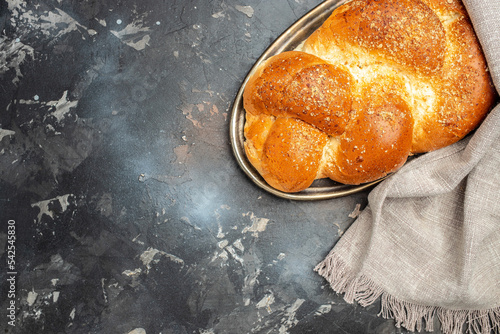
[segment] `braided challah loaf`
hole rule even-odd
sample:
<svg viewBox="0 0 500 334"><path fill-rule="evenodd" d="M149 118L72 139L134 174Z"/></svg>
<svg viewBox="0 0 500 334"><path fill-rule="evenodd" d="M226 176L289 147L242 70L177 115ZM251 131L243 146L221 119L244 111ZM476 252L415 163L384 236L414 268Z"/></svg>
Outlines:
<svg viewBox="0 0 500 334"><path fill-rule="evenodd" d="M492 106L496 97L481 49L464 8L458 0L354 0L337 8L322 26L305 41L301 51L288 51L270 58L254 71L246 86L243 97L246 114L245 133L245 149L249 161L272 187L285 192L295 192L308 188L315 179L327 177L344 184L359 184L375 180L395 171L405 163L409 155L435 150L456 142L478 126Z"/></svg>

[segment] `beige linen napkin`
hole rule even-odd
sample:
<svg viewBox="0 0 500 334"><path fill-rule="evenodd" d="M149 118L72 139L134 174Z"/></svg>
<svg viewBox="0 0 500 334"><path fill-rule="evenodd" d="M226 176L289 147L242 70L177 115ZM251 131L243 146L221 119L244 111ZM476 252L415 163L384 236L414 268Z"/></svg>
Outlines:
<svg viewBox="0 0 500 334"><path fill-rule="evenodd" d="M463 327L473 333L500 333L500 109L500 105L494 109L476 132L468 138L448 147L416 158L369 193L369 204L316 270L327 279L334 291L345 294L344 299L351 303L355 301L365 306L381 300L381 316L395 319L397 325L412 330L433 330L433 320L436 316L440 319L442 333L462 333ZM500 83L500 0L464 0L465 4L486 56L495 86L499 91Z"/></svg>

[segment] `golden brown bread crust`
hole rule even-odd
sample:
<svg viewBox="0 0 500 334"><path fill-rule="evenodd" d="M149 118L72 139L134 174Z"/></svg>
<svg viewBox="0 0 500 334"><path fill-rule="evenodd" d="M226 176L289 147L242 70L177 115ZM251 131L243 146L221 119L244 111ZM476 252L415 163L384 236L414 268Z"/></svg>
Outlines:
<svg viewBox="0 0 500 334"><path fill-rule="evenodd" d="M345 132L340 136L338 145L326 160L325 172L328 177L342 183L349 184L357 184L371 181L377 179L402 166L406 160L411 150L413 119L411 112L407 104L396 92L402 88L386 78L379 78L380 80L371 82L364 88L362 94L371 97L366 99L357 99L352 108L356 111L347 127Z"/></svg>
<svg viewBox="0 0 500 334"><path fill-rule="evenodd" d="M269 59L258 68L249 79L244 92L244 107L246 111L245 148L250 161L272 187L287 192L295 192L307 188L317 178L328 177L341 183L357 184L376 180L400 168L411 154L432 151L456 142L478 126L495 102L496 96L482 52L464 8L458 0L354 0L337 8L322 26L309 37L300 51L285 52Z"/></svg>

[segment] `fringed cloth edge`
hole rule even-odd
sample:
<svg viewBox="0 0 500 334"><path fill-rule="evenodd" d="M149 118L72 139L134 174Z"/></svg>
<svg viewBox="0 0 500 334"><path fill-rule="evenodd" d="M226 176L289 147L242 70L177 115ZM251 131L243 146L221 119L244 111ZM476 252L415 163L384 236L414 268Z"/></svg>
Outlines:
<svg viewBox="0 0 500 334"><path fill-rule="evenodd" d="M426 331L434 331L434 318L437 316L441 324L441 330L443 334L462 334L465 324L468 333L479 333L483 334L500 333L500 307L486 310L454 310L433 306L424 306L400 300L385 292L370 279L362 275L355 276L342 260L332 251L325 259L315 267L315 271L326 279L334 291L340 294L344 294L345 301L351 304L356 302L365 307L374 303L380 298L381 308L379 315L386 319L394 319L398 328L403 327L411 331L420 331L425 327Z"/></svg>

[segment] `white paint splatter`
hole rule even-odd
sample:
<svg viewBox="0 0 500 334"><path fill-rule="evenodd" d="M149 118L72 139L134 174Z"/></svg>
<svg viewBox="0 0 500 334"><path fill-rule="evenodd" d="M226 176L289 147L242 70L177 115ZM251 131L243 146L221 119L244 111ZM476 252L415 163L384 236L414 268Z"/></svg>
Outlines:
<svg viewBox="0 0 500 334"><path fill-rule="evenodd" d="M196 225L192 223L188 217L184 216L180 218L180 220L190 226L196 230L201 231L202 229ZM177 152L176 153L177 155Z"/></svg>
<svg viewBox="0 0 500 334"><path fill-rule="evenodd" d="M144 242L140 240L137 239L142 235L140 234L138 234L133 240L132 238L132 242L139 243L137 244L144 245Z"/></svg>
<svg viewBox="0 0 500 334"><path fill-rule="evenodd" d="M356 204L355 209L348 215L349 216L347 217L354 218L358 217L361 212L360 207L361 209L361 204Z"/></svg>
<svg viewBox="0 0 500 334"><path fill-rule="evenodd" d="M332 223L338 228L337 233L340 238L344 233L345 231L344 232L344 227L340 224L336 222Z"/></svg>
<svg viewBox="0 0 500 334"><path fill-rule="evenodd" d="M296 325L299 322L296 318L296 313L305 300L303 299L298 299L286 310L285 314L285 318L281 320L282 325L281 326L279 330L279 333L287 333L289 329Z"/></svg>
<svg viewBox="0 0 500 334"><path fill-rule="evenodd" d="M275 298L273 293L270 293L262 298L256 305L257 308L267 308L265 309L269 312L267 313L272 313L272 310L270 306L271 305L275 302Z"/></svg>
<svg viewBox="0 0 500 334"><path fill-rule="evenodd" d="M193 112L195 108L200 112L204 112L204 105L202 104L185 104L180 107L183 113L183 115L186 115L186 118L191 121L196 128L203 128L202 123L197 120L193 117Z"/></svg>
<svg viewBox="0 0 500 334"><path fill-rule="evenodd" d="M156 263L160 260L154 260L155 254L159 254L174 262L184 266L184 260L183 260L176 256L162 251L160 251L151 247L150 247L140 255L140 258L143 263L146 267L148 272L150 268L151 270L151 262Z"/></svg>
<svg viewBox="0 0 500 334"><path fill-rule="evenodd" d="M216 254L214 258L213 257L211 262L215 261L217 258L221 258L223 261L227 261L229 258L227 251L223 250L221 251L223 252L221 252L217 254Z"/></svg>
<svg viewBox="0 0 500 334"><path fill-rule="evenodd" d="M325 305L320 305L315 313L315 315L320 315L328 313L332 310L332 306L331 304L327 304Z"/></svg>
<svg viewBox="0 0 500 334"><path fill-rule="evenodd" d="M42 315L42 311L41 309L38 309L34 310L34 319L39 320L41 315Z"/></svg>
<svg viewBox="0 0 500 334"><path fill-rule="evenodd" d="M105 278L101 278L101 287L103 295L103 296L105 303L108 303L108 297L105 287Z"/></svg>
<svg viewBox="0 0 500 334"><path fill-rule="evenodd" d="M237 240L233 242L233 246L235 247L242 252L244 252L245 248L243 244L242 243L241 239L237 239Z"/></svg>
<svg viewBox="0 0 500 334"><path fill-rule="evenodd" d="M24 44L19 41L15 42L15 43L5 37L1 36L0 39L0 74L3 74L12 69L13 69L15 73L15 77L12 79L12 83L17 84L23 76L21 70L21 66L27 58L34 58L34 49L30 46Z"/></svg>
<svg viewBox="0 0 500 334"><path fill-rule="evenodd" d="M225 233L222 232L222 226L221 228L220 223L218 227L218 232L216 236L217 238L221 239L225 237Z"/></svg>
<svg viewBox="0 0 500 334"><path fill-rule="evenodd" d="M72 31L78 30L80 28L87 31L86 27L82 25L65 12L58 8L55 8L55 12L49 11L39 17L30 17L31 20L35 19L37 22L35 23L38 28L44 34L51 37L51 39L57 39L62 36ZM24 16L29 15L31 11L26 12ZM54 31L57 31L57 34L54 34Z"/></svg>
<svg viewBox="0 0 500 334"><path fill-rule="evenodd" d="M235 9L243 13L249 17L250 19L254 14L254 9L250 6L243 6L237 5L236 4Z"/></svg>
<svg viewBox="0 0 500 334"><path fill-rule="evenodd" d="M77 309L73 308L69 316L70 316L71 319L74 320L76 314L76 310Z"/></svg>
<svg viewBox="0 0 500 334"><path fill-rule="evenodd" d="M200 334L216 334L214 330L215 329L202 329L200 332Z"/></svg>
<svg viewBox="0 0 500 334"><path fill-rule="evenodd" d="M212 14L212 17L215 18L221 18L225 17L224 11L222 11Z"/></svg>
<svg viewBox="0 0 500 334"><path fill-rule="evenodd" d="M138 268L136 268L136 269L132 271L133 270L126 270L122 272L123 275L131 277L137 277L142 273L142 269Z"/></svg>
<svg viewBox="0 0 500 334"><path fill-rule="evenodd" d="M38 294L33 290L29 292L28 293L27 300L28 306L32 306L35 302L37 298Z"/></svg>
<svg viewBox="0 0 500 334"><path fill-rule="evenodd" d="M78 22L72 17L62 10L58 8L54 8L53 11L44 11L43 14L39 15L31 10L26 10L26 6L24 1L12 0L8 2L8 6L12 14L16 19L12 21L15 26L19 23L27 26L34 27L43 34L48 37L50 36L50 41L55 41L60 37L73 31L80 29L87 30L87 28Z"/></svg>
<svg viewBox="0 0 500 334"><path fill-rule="evenodd" d="M36 104L40 104L41 102L33 100L18 99L20 100L16 101L19 103L17 104L33 105ZM44 104L43 101L42 104Z"/></svg>
<svg viewBox="0 0 500 334"><path fill-rule="evenodd" d="M68 200L70 196L75 196L72 194L67 194L65 195L59 196L51 199L37 202L31 205L31 207L38 207L40 210L37 216L38 223L40 223L41 219L44 213L45 214L49 216L49 217L53 219L54 217L54 213L53 211L49 209L49 204L53 201L58 201L62 209L62 212L66 211L69 205L69 201Z"/></svg>
<svg viewBox="0 0 500 334"><path fill-rule="evenodd" d="M261 268L256 268L252 271L244 278L244 282L243 286L242 291L244 295L252 295L253 293L255 284L258 282L258 278L261 272Z"/></svg>
<svg viewBox="0 0 500 334"><path fill-rule="evenodd" d="M250 216L251 222L252 220L252 224L249 228L248 226L243 229L242 233L253 232L251 236L258 237L259 232L262 232L266 230L269 219L265 218L257 218L253 212L249 212L245 214L242 215L245 216Z"/></svg>
<svg viewBox="0 0 500 334"><path fill-rule="evenodd" d="M139 51L145 49L149 44L150 39L150 35L145 33L150 31L150 27L144 27L142 20L138 20L130 23L121 30L118 31L114 30L109 31L118 38L124 43L129 46Z"/></svg>
<svg viewBox="0 0 500 334"><path fill-rule="evenodd" d="M99 23L100 24L104 27L108 26L107 25L106 21L102 19L97 19L96 17L96 19Z"/></svg>
<svg viewBox="0 0 500 334"><path fill-rule="evenodd" d="M64 90L62 97L57 101L51 101L47 102L47 106L52 106L56 109L48 115L54 116L57 120L59 122L61 122L66 116L70 111L71 109L76 107L78 103L78 101L69 101L67 97L68 93L67 89L65 92Z"/></svg>
<svg viewBox="0 0 500 334"><path fill-rule="evenodd" d="M139 285L140 284L138 280L142 272L142 270L141 268L137 268L134 270L126 270L122 272L122 275L124 275L131 279L131 282L128 284L132 287L135 287ZM106 291L104 285L104 281L103 283L103 293L106 297ZM107 301L107 296L106 299Z"/></svg>
<svg viewBox="0 0 500 334"><path fill-rule="evenodd" d="M235 260L239 262L243 265L244 264L244 260L236 253L235 249L231 246L224 247L231 255Z"/></svg>
<svg viewBox="0 0 500 334"><path fill-rule="evenodd" d="M135 329L129 332L128 334L146 334L146 333L145 329L141 328L135 328Z"/></svg>
<svg viewBox="0 0 500 334"><path fill-rule="evenodd" d="M11 130L1 129L0 127L0 141L6 136L11 136L15 134L15 132Z"/></svg>
<svg viewBox="0 0 500 334"><path fill-rule="evenodd" d="M217 334L215 333L213 328L209 328L211 329L204 329L200 330L200 334Z"/></svg>
<svg viewBox="0 0 500 334"><path fill-rule="evenodd" d="M229 242L227 240L223 240L219 242L218 242L217 246L221 249L225 248L227 246Z"/></svg>
<svg viewBox="0 0 500 334"><path fill-rule="evenodd" d="M151 268L150 265L150 264L153 260L155 255L161 251L158 251L160 250L154 249L150 247L140 255L140 258L144 265L149 269Z"/></svg>

